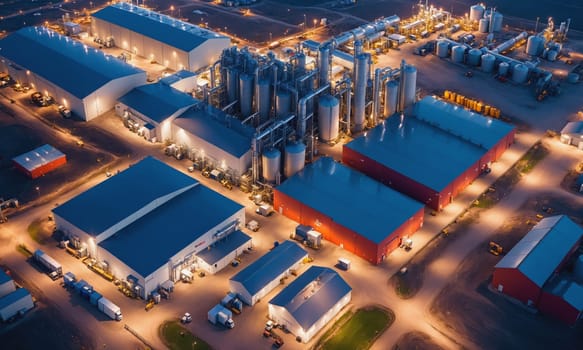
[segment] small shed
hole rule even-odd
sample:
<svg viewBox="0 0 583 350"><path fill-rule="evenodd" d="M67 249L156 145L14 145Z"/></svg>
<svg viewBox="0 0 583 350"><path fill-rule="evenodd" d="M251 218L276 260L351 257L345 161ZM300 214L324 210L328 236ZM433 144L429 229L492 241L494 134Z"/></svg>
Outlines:
<svg viewBox="0 0 583 350"><path fill-rule="evenodd" d="M583 121L575 121L573 122L568 122L565 126L561 131L561 135L560 138L561 142L566 144L575 146L579 149L583 149L583 142L581 142L583 139Z"/></svg>
<svg viewBox="0 0 583 350"><path fill-rule="evenodd" d="M14 165L19 170L31 178L34 179L44 175L48 173L67 163L66 155L54 147L48 144L46 144L31 151L18 156L12 159Z"/></svg>

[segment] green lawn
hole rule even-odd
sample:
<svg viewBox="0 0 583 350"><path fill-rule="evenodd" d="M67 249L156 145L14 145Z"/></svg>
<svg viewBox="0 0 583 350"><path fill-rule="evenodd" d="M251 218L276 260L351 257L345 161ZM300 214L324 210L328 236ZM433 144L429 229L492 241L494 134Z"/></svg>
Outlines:
<svg viewBox="0 0 583 350"><path fill-rule="evenodd" d="M44 245L46 239L43 235L41 224L41 220L37 219L33 221L32 221L28 227L27 230L31 238L38 243Z"/></svg>
<svg viewBox="0 0 583 350"><path fill-rule="evenodd" d="M358 310L354 315L335 332L333 336L324 342L321 349L328 350L362 350L369 349L375 339L389 327L394 320L394 316L391 312L375 307L364 309Z"/></svg>
<svg viewBox="0 0 583 350"><path fill-rule="evenodd" d="M163 341L170 350L211 350L212 348L206 342L192 334L177 321L166 321L160 327L160 334Z"/></svg>

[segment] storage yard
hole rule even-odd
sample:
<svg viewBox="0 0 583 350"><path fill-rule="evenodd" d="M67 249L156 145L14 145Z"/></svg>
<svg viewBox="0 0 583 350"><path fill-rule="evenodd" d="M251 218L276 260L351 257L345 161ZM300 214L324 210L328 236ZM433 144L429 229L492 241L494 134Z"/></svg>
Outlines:
<svg viewBox="0 0 583 350"><path fill-rule="evenodd" d="M347 311L379 307L393 316L387 327L370 335L372 349L420 347L451 348L550 346L560 341L567 347L580 347L583 306L580 193L561 189L565 177L577 191L574 167L580 163L583 71L583 37L574 18L537 18L536 24L482 4L473 5L367 1L318 4L312 1L264 2L203 1L147 4L89 2L22 8L22 13L6 14L6 27L16 26L0 37L0 129L8 146L0 150L0 179L9 186L0 187L0 234L2 263L22 277L26 291L0 275L0 292L15 296L0 298L2 320L16 323L0 327L0 338L22 337L19 327L53 312L76 324L79 342L86 348L163 348L158 328L169 321L177 322L214 348L312 348L333 334L350 338L350 330L338 330ZM39 240L30 224L42 222L52 237ZM533 260L537 254L548 259L546 269ZM415 281L410 290L393 282ZM559 234L544 236L556 224ZM29 17L31 26L14 24ZM525 277L520 287L512 281Z"/></svg>

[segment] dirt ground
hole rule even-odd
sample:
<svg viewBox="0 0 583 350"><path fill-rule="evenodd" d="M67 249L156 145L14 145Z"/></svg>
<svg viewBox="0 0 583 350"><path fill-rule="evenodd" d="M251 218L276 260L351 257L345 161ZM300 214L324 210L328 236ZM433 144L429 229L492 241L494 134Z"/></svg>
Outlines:
<svg viewBox="0 0 583 350"><path fill-rule="evenodd" d="M418 332L411 332L405 334L398 339L393 347L393 350L421 350L419 349L428 350L442 350L442 348L431 340L431 337L424 333Z"/></svg>
<svg viewBox="0 0 583 350"><path fill-rule="evenodd" d="M580 189L577 183L578 178L583 174L583 163L580 163L577 167L568 172L561 184L561 187L566 190L576 194L583 194L579 191Z"/></svg>
<svg viewBox="0 0 583 350"><path fill-rule="evenodd" d="M467 338L468 340L485 348L507 349L516 348L531 349L568 348L572 349L581 348L583 341L582 324L572 328L552 319L539 314L534 314L524 307L513 302L488 288L494 265L502 258L491 255L487 250L488 242L472 251L460 266L454 279L437 296L431 308L431 312L441 324L440 328L459 337ZM583 208L572 201L560 198L553 194L544 194L528 200L515 216L508 220L495 235L493 240L502 245L505 251L509 251L532 227L538 220L536 214L546 216L560 214L568 215L580 225L582 221L581 213Z"/></svg>

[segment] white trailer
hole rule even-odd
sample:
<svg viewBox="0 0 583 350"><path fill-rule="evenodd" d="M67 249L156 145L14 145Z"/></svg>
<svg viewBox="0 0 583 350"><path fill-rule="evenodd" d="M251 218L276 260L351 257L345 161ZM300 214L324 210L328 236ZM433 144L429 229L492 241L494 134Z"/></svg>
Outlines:
<svg viewBox="0 0 583 350"><path fill-rule="evenodd" d="M120 321L124 318L119 307L105 297L103 297L98 300L97 305L99 310L114 320Z"/></svg>
<svg viewBox="0 0 583 350"><path fill-rule="evenodd" d="M62 275L62 267L58 262L48 255L38 248L34 253L34 259L46 269L50 278L54 280L59 279Z"/></svg>
<svg viewBox="0 0 583 350"><path fill-rule="evenodd" d="M208 320L213 324L219 324L224 326L228 328L234 328L234 322L232 319L232 312L220 304L219 303L208 312Z"/></svg>
<svg viewBox="0 0 583 350"><path fill-rule="evenodd" d="M25 288L20 288L0 298L0 321L7 321L14 317L24 313L34 307L34 303L30 294Z"/></svg>

